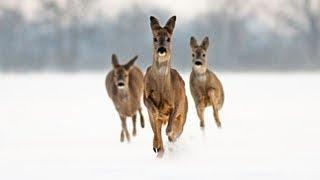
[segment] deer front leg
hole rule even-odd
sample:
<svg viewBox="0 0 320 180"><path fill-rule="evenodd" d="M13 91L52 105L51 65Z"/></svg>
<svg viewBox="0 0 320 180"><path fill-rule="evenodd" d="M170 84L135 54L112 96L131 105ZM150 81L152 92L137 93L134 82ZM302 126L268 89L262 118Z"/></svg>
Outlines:
<svg viewBox="0 0 320 180"><path fill-rule="evenodd" d="M129 143L130 141L130 135L128 129L127 130L126 117L124 116L119 117L121 118L122 129L121 136L121 142L123 142L124 138L125 136L127 140Z"/></svg>
<svg viewBox="0 0 320 180"><path fill-rule="evenodd" d="M124 136L124 132L125 131L121 130L120 141L120 142L124 142L124 138L125 134Z"/></svg>
<svg viewBox="0 0 320 180"><path fill-rule="evenodd" d="M196 105L197 113L198 116L200 121L200 126L203 130L205 128L204 117L205 102L204 97L200 99Z"/></svg>
<svg viewBox="0 0 320 180"><path fill-rule="evenodd" d="M137 131L136 130L136 115L135 113L132 117L133 124L133 128L132 135L135 136L136 136Z"/></svg>
<svg viewBox="0 0 320 180"><path fill-rule="evenodd" d="M152 99L146 98L144 98L144 102L148 110L149 118L150 123L153 131L155 132L155 123L154 123L158 118L158 111L151 100Z"/></svg>
<svg viewBox="0 0 320 180"><path fill-rule="evenodd" d="M143 96L143 99L144 103L146 106L148 110L154 117L155 118L157 119L158 115L158 110L156 106L150 96L151 94L152 93L147 93L147 92L146 90Z"/></svg>
<svg viewBox="0 0 320 180"><path fill-rule="evenodd" d="M163 144L162 141L161 130L162 124L158 118L159 118L159 113L157 108L150 96L151 96L151 93L147 93L151 91L145 90L143 97L144 103L146 106L148 110L149 118L152 129L154 133L153 144L153 149L155 153L158 153L157 157L162 157L164 152Z"/></svg>
<svg viewBox="0 0 320 180"><path fill-rule="evenodd" d="M209 98L210 98L210 102L213 108L213 113L216 124L220 129L221 127L221 123L218 112L218 104L215 96L215 92L213 88L210 88L208 92Z"/></svg>
<svg viewBox="0 0 320 180"><path fill-rule="evenodd" d="M155 129L153 143L153 149L155 153L159 153L157 155L157 157L161 158L163 156L164 152L163 144L162 140L161 131L162 124L157 118L154 122Z"/></svg>

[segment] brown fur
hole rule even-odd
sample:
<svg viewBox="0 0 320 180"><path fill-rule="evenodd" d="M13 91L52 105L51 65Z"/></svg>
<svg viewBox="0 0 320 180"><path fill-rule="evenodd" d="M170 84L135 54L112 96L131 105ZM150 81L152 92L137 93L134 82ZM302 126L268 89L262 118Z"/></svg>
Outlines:
<svg viewBox="0 0 320 180"><path fill-rule="evenodd" d="M200 120L200 127L205 128L204 119L204 109L209 106L212 106L215 120L218 127L221 127L221 124L218 112L222 107L224 100L224 93L222 85L220 81L214 73L208 69L207 56L206 56L209 43L209 38L207 37L202 41L201 45L198 45L196 39L193 37L191 37L190 46L192 50L193 62L193 69L190 76L190 87L191 93L195 102L196 107L198 116ZM200 63L202 65L196 65Z"/></svg>
<svg viewBox="0 0 320 180"><path fill-rule="evenodd" d="M176 17L174 16L170 18L164 27L161 27L157 19L151 16L150 18L154 44L153 63L147 70L144 79L144 102L148 110L149 117L153 132L154 132L153 145L153 150L158 153L158 157L162 157L164 150L161 131L163 125L167 124L166 131L169 141L174 142L181 134L186 120L186 116L188 108L187 99L185 92L185 85L183 80L177 71L171 68L171 52L172 46L171 39L175 23ZM164 55L159 52L159 48L165 48L166 52Z"/></svg>
<svg viewBox="0 0 320 180"><path fill-rule="evenodd" d="M137 57L137 56L124 65L119 65L116 55L112 56L113 69L108 74L105 82L107 91L109 96L112 100L114 104L116 109L118 112L121 119L122 127L121 135L120 139L123 143L125 136L128 142L130 139L130 135L127 129L126 117L131 117L133 121L133 131L132 133L134 137L136 134L136 112L139 110L141 127L144 128L144 119L142 114L141 109L140 103L143 92L143 74L139 68L133 65ZM120 88L118 83L122 83L125 85Z"/></svg>

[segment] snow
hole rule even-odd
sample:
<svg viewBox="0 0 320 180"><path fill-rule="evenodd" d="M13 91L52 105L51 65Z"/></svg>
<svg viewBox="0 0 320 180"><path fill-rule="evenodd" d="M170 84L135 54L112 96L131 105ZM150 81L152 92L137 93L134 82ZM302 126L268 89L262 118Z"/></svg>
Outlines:
<svg viewBox="0 0 320 180"><path fill-rule="evenodd" d="M225 89L226 99L224 106L220 113L223 129L218 129L214 122L211 108L206 110L206 131L201 132L193 101L190 95L188 81L188 74L184 74L189 103L189 110L184 132L176 144L169 144L165 138L166 151L163 159L158 159L152 149L152 133L145 107L144 112L147 127L142 130L139 126L137 137L132 138L131 143L120 143L120 120L111 102L107 97L104 85L105 73L59 74L0 74L0 180L61 180L68 179L87 180L150 179L156 180L171 179L183 179L258 180L270 179L274 180L313 179L320 179L320 117L318 113L320 102L320 74L316 73L279 74L265 73L218 73ZM131 131L131 120L129 126Z"/></svg>

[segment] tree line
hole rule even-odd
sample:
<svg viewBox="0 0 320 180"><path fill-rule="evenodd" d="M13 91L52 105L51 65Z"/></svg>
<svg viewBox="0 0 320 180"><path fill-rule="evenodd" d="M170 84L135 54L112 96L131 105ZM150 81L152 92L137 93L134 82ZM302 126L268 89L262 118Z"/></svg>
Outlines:
<svg viewBox="0 0 320 180"><path fill-rule="evenodd" d="M120 60L126 60L135 55L139 55L138 64L144 68L152 62L152 41L149 23L149 15L155 15L164 21L171 13L162 10L146 9L134 5L130 10L124 11L114 19L105 18L101 13L95 12L90 20L86 19L87 11L76 9L71 2L63 7L55 1L48 1L41 1L41 8L36 13L39 18L34 21L27 20L20 10L0 7L0 71L44 71L48 70L59 71L104 70L111 67L111 53L117 53ZM173 65L180 69L191 69L191 52L189 46L190 35L200 39L207 35L210 36L209 62L212 67L219 70L245 71L249 70L258 71L319 70L320 66L320 0L288 0L286 6L298 14L293 15L286 12L270 12L270 16L276 19L280 27L291 30L293 35L288 36L275 31L260 23L253 12L243 16L238 15L242 6L234 1L226 1L225 7L218 11L212 11L198 16L187 22L183 22L183 17L178 17L173 39ZM94 7L87 3L85 7L89 9Z"/></svg>

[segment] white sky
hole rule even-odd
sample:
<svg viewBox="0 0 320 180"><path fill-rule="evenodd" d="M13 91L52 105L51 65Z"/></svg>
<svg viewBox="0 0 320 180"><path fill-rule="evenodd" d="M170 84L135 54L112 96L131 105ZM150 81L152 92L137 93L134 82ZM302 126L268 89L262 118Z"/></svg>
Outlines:
<svg viewBox="0 0 320 180"><path fill-rule="evenodd" d="M184 22L193 18L197 15L205 13L209 11L218 10L223 2L229 2L233 3L237 0L94 0L97 4L97 8L103 12L107 18L115 19L117 15L124 11L128 10L134 6L132 5L136 5L140 8L153 9L160 9L168 11L172 13L167 16L173 15L177 15L179 17L183 17ZM247 10L251 11L252 9L255 11L255 15L260 19L261 23L268 26L273 29L277 29L277 31L280 31L275 18L271 16L274 11L284 10L287 7L282 4L288 0L238 0L241 7L241 11L245 14ZM27 18L31 20L37 17L37 8L38 10L40 0L0 0L0 6L4 6L16 8L21 9L24 13ZM87 7L80 7L79 5L75 5L75 7L85 11ZM55 0L62 3L67 0ZM92 0L80 0L85 2L86 1L90 2ZM79 0L74 0L75 2L79 2ZM89 15L85 16L90 18ZM229 5L226 6L230 7Z"/></svg>
<svg viewBox="0 0 320 180"><path fill-rule="evenodd" d="M138 5L139 7L146 8L150 9L150 8L167 10L173 14L178 16L182 16L188 20L196 15L204 13L210 10L218 9L221 2L225 1L227 0L96 0L99 2L98 6L108 17L112 18L116 17L118 13L132 7L132 5ZM28 19L34 18L37 9L39 4L39 0L1 0L0 4L5 6L18 8L22 10L25 14ZM277 8L283 0L267 0L269 1L261 0L251 0L241 1L239 2L243 2L243 6L259 6L264 8L269 7L267 8L273 9ZM60 2L64 2L66 0L56 0ZM260 5L263 3L265 5ZM80 8L85 8L84 6Z"/></svg>

